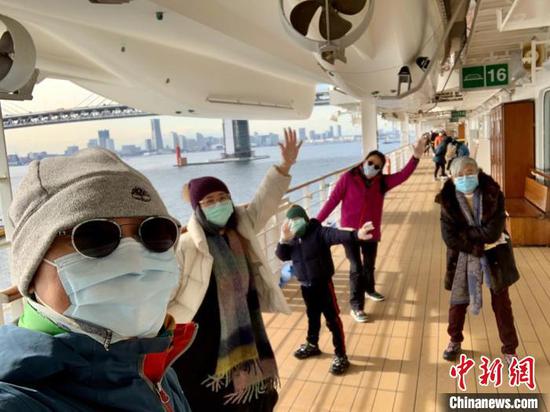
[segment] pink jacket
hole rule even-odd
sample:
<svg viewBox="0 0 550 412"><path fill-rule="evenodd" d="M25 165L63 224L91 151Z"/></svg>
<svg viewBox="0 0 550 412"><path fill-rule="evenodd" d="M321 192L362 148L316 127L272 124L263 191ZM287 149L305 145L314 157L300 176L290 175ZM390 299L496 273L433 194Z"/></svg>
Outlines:
<svg viewBox="0 0 550 412"><path fill-rule="evenodd" d="M374 241L379 241L381 237L380 227L381 225L384 197L380 187L382 177L379 175L374 178L370 187L366 187L363 177L356 173L352 173L352 169L341 176L331 193L329 198L317 215L317 219L322 222L327 218L340 202L342 202L341 211L341 227L346 227L358 229L367 221L372 221L374 228L372 232ZM386 192L406 181L412 174L420 161L413 156L402 170L396 173L384 176L386 188Z"/></svg>

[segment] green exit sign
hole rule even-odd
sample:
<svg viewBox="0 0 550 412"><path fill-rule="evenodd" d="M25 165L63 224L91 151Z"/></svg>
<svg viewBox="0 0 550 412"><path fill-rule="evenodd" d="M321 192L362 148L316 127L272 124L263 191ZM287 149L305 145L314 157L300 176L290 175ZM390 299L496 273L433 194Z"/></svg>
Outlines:
<svg viewBox="0 0 550 412"><path fill-rule="evenodd" d="M509 79L508 63L503 63L501 64L494 64L482 66L475 66L463 67L461 71L461 84L463 90L496 87L504 86L508 85Z"/></svg>
<svg viewBox="0 0 550 412"><path fill-rule="evenodd" d="M451 115L450 122L455 123L459 121L459 119L466 117L466 111L451 111Z"/></svg>

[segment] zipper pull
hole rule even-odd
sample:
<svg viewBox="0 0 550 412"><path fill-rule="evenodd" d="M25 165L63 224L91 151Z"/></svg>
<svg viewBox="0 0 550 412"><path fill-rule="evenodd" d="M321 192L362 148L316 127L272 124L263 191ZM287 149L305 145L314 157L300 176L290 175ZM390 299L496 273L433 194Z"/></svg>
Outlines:
<svg viewBox="0 0 550 412"><path fill-rule="evenodd" d="M109 330L108 330L105 337L103 345L105 350L108 351L112 340L112 332Z"/></svg>
<svg viewBox="0 0 550 412"><path fill-rule="evenodd" d="M164 390L161 384L161 381L158 381L155 386L157 393L160 399L163 404L167 404L170 402L170 398L166 392Z"/></svg>

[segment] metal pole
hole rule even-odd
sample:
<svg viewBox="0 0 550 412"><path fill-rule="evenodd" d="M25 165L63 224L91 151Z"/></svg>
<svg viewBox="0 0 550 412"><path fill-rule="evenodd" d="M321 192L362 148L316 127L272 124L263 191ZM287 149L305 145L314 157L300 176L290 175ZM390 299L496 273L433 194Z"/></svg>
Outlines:
<svg viewBox="0 0 550 412"><path fill-rule="evenodd" d="M310 214L311 212L311 195L309 186L308 185L305 189L304 187L303 196L304 208L306 211L306 213Z"/></svg>
<svg viewBox="0 0 550 412"><path fill-rule="evenodd" d="M0 207L2 210L2 217L6 235L6 240L10 241L13 230L11 222L8 216L8 210L12 200L12 193L11 180L9 170L7 151L4 129L1 102L0 104Z"/></svg>

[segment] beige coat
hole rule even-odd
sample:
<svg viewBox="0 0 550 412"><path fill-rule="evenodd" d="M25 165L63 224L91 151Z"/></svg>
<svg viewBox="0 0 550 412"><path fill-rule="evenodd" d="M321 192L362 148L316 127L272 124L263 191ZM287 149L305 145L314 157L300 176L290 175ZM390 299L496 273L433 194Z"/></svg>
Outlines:
<svg viewBox="0 0 550 412"><path fill-rule="evenodd" d="M249 241L248 256L251 262L259 266L259 274L255 280L255 284L258 292L261 310L265 312L277 312L290 313L290 309L278 284L280 278L271 272L266 257L263 253L258 240L257 235L276 212L283 196L288 189L291 178L280 173L276 167L272 167L267 173L253 199L247 206L236 206L236 210L238 223L237 230L243 237ZM181 236L176 249L176 254L181 270L180 282L177 290L170 303L168 311L173 315L178 323L190 322L197 312L203 300L207 290L212 272L213 259L209 251L205 234L194 213L187 224L187 232Z"/></svg>

